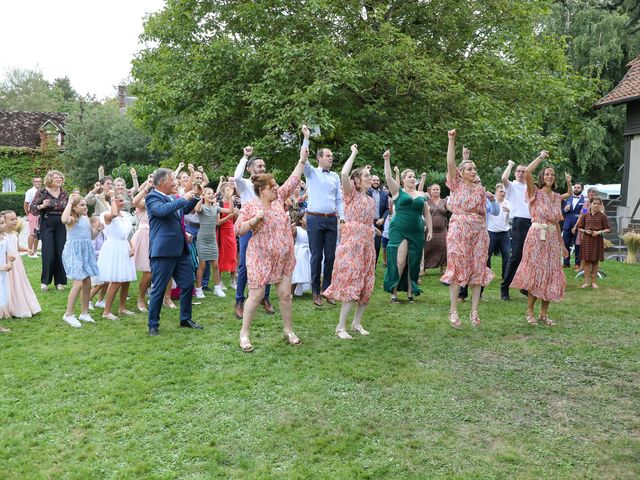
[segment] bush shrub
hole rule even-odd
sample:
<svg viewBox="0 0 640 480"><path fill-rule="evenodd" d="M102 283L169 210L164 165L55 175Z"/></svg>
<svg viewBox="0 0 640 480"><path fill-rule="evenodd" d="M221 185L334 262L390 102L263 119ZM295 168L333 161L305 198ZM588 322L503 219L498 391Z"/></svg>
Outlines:
<svg viewBox="0 0 640 480"><path fill-rule="evenodd" d="M5 192L0 194L0 211L8 210L12 210L16 212L19 217L25 214L23 208L25 192Z"/></svg>

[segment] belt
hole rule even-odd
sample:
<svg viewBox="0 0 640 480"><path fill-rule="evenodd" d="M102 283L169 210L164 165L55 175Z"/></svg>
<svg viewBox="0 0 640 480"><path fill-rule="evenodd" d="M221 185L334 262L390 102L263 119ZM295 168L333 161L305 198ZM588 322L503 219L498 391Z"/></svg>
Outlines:
<svg viewBox="0 0 640 480"><path fill-rule="evenodd" d="M321 217L335 217L338 215L335 213L327 213L313 212L307 211L306 213L309 215Z"/></svg>
<svg viewBox="0 0 640 480"><path fill-rule="evenodd" d="M534 228L538 228L540 231L540 240L542 241L546 241L546 236L547 232L551 232L553 229L554 225L535 222L532 222L531 227Z"/></svg>
<svg viewBox="0 0 640 480"><path fill-rule="evenodd" d="M185 220L185 225L187 225L193 227L200 227L200 225L201 224L188 221Z"/></svg>

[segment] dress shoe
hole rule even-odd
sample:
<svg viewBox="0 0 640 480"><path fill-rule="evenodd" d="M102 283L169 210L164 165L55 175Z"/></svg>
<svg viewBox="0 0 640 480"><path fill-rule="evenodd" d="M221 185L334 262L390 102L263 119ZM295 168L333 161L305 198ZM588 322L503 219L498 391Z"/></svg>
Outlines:
<svg viewBox="0 0 640 480"><path fill-rule="evenodd" d="M574 265L574 268L573 268L575 272L579 272L581 270L581 266L578 264Z"/></svg>
<svg viewBox="0 0 640 480"><path fill-rule="evenodd" d="M275 314L275 311L273 307L268 299L264 298L260 304L264 307L264 311L268 314L271 315Z"/></svg>
<svg viewBox="0 0 640 480"><path fill-rule="evenodd" d="M156 327L151 327L153 328L149 328L148 336L158 336L159 334L158 328Z"/></svg>
<svg viewBox="0 0 640 480"><path fill-rule="evenodd" d="M501 300L504 301L510 301L510 299L509 295L503 295L505 294L501 295Z"/></svg>
<svg viewBox="0 0 640 480"><path fill-rule="evenodd" d="M322 298L324 298L328 304L333 305L335 305L336 304L335 300L332 299L323 295L322 294Z"/></svg>
<svg viewBox="0 0 640 480"><path fill-rule="evenodd" d="M207 286L203 286L202 289L202 291L207 292L212 292L212 289L211 288Z"/></svg>
<svg viewBox="0 0 640 480"><path fill-rule="evenodd" d="M199 329L203 329L204 328L200 325L196 323L191 320L188 320L184 321L180 321L180 327L185 328Z"/></svg>
<svg viewBox="0 0 640 480"><path fill-rule="evenodd" d="M529 293L526 289L520 289L519 292L523 295L528 296L528 292Z"/></svg>
<svg viewBox="0 0 640 480"><path fill-rule="evenodd" d="M240 303L236 303L234 311L236 318L241 319L243 318L243 313L244 309L243 307L243 303L239 302Z"/></svg>
<svg viewBox="0 0 640 480"><path fill-rule="evenodd" d="M322 306L324 302L321 296L317 294L314 294L313 297L313 301L314 305L318 306Z"/></svg>

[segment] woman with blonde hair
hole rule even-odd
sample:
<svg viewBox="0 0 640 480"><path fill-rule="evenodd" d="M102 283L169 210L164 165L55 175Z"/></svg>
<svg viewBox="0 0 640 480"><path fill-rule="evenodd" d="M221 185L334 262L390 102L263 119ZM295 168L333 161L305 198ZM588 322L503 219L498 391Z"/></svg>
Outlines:
<svg viewBox="0 0 640 480"><path fill-rule="evenodd" d="M406 291L408 302L413 303L414 297L422 293L418 282L425 238L430 241L432 237L432 218L423 193L417 189L417 179L413 170L407 169L400 173L401 185L392 175L390 161L390 150L383 153L385 179L393 199L395 207L395 213L389 227L389 240L386 248L387 254L387 265L384 278L384 291L391 293L391 303L398 303L397 290ZM427 232L425 237L425 224Z"/></svg>
<svg viewBox="0 0 640 480"><path fill-rule="evenodd" d="M66 241L66 229L61 220L61 216L68 201L68 194L62 187L64 183L64 177L62 173L56 170L51 170L45 175L43 183L45 187L37 192L30 206L31 213L40 217L40 238L42 242L42 259L41 290L46 293L49 284L53 280L58 290L63 290L67 283L67 279L62 260L62 254Z"/></svg>

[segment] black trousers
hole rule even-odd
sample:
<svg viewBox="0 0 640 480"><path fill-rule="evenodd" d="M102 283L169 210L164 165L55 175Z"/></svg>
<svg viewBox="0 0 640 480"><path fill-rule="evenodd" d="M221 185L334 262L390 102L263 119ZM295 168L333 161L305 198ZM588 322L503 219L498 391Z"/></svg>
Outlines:
<svg viewBox="0 0 640 480"><path fill-rule="evenodd" d="M338 231L338 221L336 216L326 217L307 215L307 230L311 255L311 266L312 294L319 294L329 287L331 283ZM322 286L319 284L322 276Z"/></svg>
<svg viewBox="0 0 640 480"><path fill-rule="evenodd" d="M62 260L62 254L66 240L66 228L61 221L61 215L44 214L40 220L40 238L42 242L42 248L41 252L42 263L41 284L48 285L53 279L55 285L67 285L67 279Z"/></svg>
<svg viewBox="0 0 640 480"><path fill-rule="evenodd" d="M580 265L580 245L575 244L577 237L577 230L575 234L571 232L572 225L571 228L563 229L563 241L566 248L569 253L571 250L571 246L574 245L574 256L576 265ZM566 266L570 266L570 256L563 259L563 264Z"/></svg>
<svg viewBox="0 0 640 480"><path fill-rule="evenodd" d="M501 286L501 296L509 296L509 288L521 261L523 248L524 243L529 229L531 225L531 219L516 217L513 220L511 232L511 251L505 274Z"/></svg>

